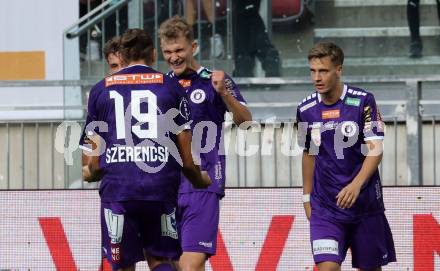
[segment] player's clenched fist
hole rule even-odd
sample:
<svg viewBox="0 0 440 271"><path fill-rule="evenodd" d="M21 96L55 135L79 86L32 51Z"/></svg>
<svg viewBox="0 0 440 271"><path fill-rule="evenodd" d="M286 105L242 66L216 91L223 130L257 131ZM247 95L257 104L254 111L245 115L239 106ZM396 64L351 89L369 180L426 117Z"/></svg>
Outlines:
<svg viewBox="0 0 440 271"><path fill-rule="evenodd" d="M211 75L211 78L212 84L215 90L221 95L225 95L227 92L225 85L225 75L224 71L218 70L214 70Z"/></svg>

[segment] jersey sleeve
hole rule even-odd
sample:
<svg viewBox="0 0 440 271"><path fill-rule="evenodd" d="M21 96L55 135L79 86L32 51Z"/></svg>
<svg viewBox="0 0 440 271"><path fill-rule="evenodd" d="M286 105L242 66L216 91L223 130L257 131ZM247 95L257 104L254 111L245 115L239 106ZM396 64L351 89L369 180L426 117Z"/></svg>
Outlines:
<svg viewBox="0 0 440 271"><path fill-rule="evenodd" d="M96 84L90 92L88 102L87 111L87 115L82 134L80 138L79 147L82 150L91 152L92 150L90 145L88 142L90 137L97 134L98 132L98 127L93 125L91 125L95 127L91 127L89 124L95 121L98 121L98 115L96 103L98 97L99 91L99 90Z"/></svg>
<svg viewBox="0 0 440 271"><path fill-rule="evenodd" d="M304 121L302 118L300 110L300 106L298 106L297 110L296 119L297 137L298 145L306 151L308 152L310 148L311 135L308 126L308 122Z"/></svg>
<svg viewBox="0 0 440 271"><path fill-rule="evenodd" d="M365 101L362 113L361 123L361 127L364 137L364 141L375 140L384 140L384 123L382 119L381 115L373 95L372 94L368 94Z"/></svg>
<svg viewBox="0 0 440 271"><path fill-rule="evenodd" d="M241 104L246 105L246 102L240 92L239 88L230 76L226 75L225 78L225 86L228 92L230 92L232 96L238 100Z"/></svg>

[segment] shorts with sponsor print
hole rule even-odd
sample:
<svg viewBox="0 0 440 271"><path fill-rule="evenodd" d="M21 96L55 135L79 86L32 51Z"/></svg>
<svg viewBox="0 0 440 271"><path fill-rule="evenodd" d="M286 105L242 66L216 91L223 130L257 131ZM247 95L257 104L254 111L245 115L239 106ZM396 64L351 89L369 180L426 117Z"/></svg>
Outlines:
<svg viewBox="0 0 440 271"><path fill-rule="evenodd" d="M352 268L371 269L386 265L391 262L396 262L396 256L392 234L387 220L384 213L379 214L366 217L355 223L337 222L321 216L313 215L313 210L310 220L310 235L314 260L316 264L327 261L335 262L341 265L345 258L348 249L351 248L352 258Z"/></svg>
<svg viewBox="0 0 440 271"><path fill-rule="evenodd" d="M195 192L179 194L178 205L178 222L181 239L181 244L183 252L193 252L206 253L208 256L215 255L216 251L216 244L219 220L219 206L221 196L215 193L206 191L201 191L199 192Z"/></svg>
<svg viewBox="0 0 440 271"><path fill-rule="evenodd" d="M176 207L174 203L147 201L127 201L123 202L101 202L101 226L103 254L112 265L113 270L129 267L137 262L145 260L143 252L156 256L177 260L180 256L181 252L176 225L175 213Z"/></svg>

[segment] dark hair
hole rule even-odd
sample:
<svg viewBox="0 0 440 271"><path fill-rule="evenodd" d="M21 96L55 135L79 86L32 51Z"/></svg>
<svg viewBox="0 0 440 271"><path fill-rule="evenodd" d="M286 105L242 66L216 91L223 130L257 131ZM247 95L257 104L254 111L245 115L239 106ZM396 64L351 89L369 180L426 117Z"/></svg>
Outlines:
<svg viewBox="0 0 440 271"><path fill-rule="evenodd" d="M115 53L119 52L120 42L121 38L117 36L115 36L106 42L103 48L103 53L106 60L110 54L117 54Z"/></svg>
<svg viewBox="0 0 440 271"><path fill-rule="evenodd" d="M194 35L193 31L192 26L189 25L186 20L181 17L176 15L168 19L161 24L159 30L159 37L162 41L162 39L168 40L169 39L176 39L182 36L184 37L190 42L194 41Z"/></svg>
<svg viewBox="0 0 440 271"><path fill-rule="evenodd" d="M126 63L130 63L132 61L136 61L143 60L147 65L151 65L154 61L154 47L152 39L149 34L145 31L141 29L128 29L121 37L119 52L121 53L122 57Z"/></svg>
<svg viewBox="0 0 440 271"><path fill-rule="evenodd" d="M316 44L309 50L308 57L309 61L314 58L321 58L329 56L331 60L334 65L342 65L344 61L344 54L341 48L335 44L330 42L320 42Z"/></svg>

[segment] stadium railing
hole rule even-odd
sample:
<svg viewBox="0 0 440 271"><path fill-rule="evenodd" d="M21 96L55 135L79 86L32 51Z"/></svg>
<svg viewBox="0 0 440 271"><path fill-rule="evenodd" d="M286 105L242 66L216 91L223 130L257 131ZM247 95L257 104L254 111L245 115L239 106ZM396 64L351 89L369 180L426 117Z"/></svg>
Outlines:
<svg viewBox="0 0 440 271"><path fill-rule="evenodd" d="M0 121L0 157L5 162L0 165L0 189L53 189L76 188L95 188L95 185L87 185L81 181L81 153L77 147L79 136L82 130L87 92L95 82L91 80L74 80L70 81L0 81L0 88L16 88L32 86L45 87L64 87L67 91L73 87L82 89L83 105L77 106L63 105L15 106L12 100L10 106L0 106L0 114L9 113L8 117ZM255 128L244 131L230 124L225 128L225 142L229 148L227 154L227 187L289 187L301 185L300 156L295 142L296 136L293 126L296 106L304 97L304 89L310 89L309 80L305 78L236 78L256 121ZM343 80L361 87L365 86L375 94L384 119L387 124L384 155L383 162L380 167L384 185L440 185L440 180L438 170L440 148L438 142L438 131L440 124L439 76L427 76L423 78L374 78L348 77ZM56 119L20 118L22 112L52 112L77 112L73 114L60 114ZM246 156L238 154L248 151L253 145L257 148ZM71 119L72 115L81 117Z"/></svg>

